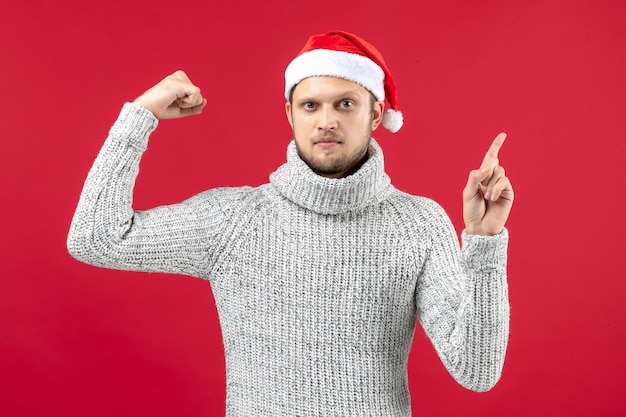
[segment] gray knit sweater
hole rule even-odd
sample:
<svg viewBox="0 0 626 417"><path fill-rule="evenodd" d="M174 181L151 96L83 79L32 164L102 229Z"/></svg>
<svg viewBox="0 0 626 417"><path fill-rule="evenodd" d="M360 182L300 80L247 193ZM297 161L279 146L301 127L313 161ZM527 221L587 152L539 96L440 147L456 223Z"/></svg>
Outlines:
<svg viewBox="0 0 626 417"><path fill-rule="evenodd" d="M132 196L140 159L158 122L149 111L128 102L113 126L86 180L68 237L68 249L75 258L90 264L110 268L183 274L207 279L212 285L222 329L227 375L227 416L386 416L411 416L407 376L407 362L417 317L451 375L465 387L480 392L491 388L500 377L508 338L509 310L506 277L507 230L495 237L462 235L462 252L449 218L434 201L395 190L384 170L383 153L372 139L373 154L357 173L343 179L327 179L314 174L298 156L292 141L287 150L287 162L270 175L270 183L257 187L211 189L179 204L142 211L132 210Z"/></svg>

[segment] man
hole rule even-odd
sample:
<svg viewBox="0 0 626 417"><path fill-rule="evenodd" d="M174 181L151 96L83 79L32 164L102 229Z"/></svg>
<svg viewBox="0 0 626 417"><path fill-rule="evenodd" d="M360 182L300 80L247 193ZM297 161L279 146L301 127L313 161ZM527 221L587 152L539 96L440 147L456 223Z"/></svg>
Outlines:
<svg viewBox="0 0 626 417"><path fill-rule="evenodd" d="M67 247L75 258L102 267L186 274L211 281L222 328L227 374L227 416L409 416L411 412L406 367L417 316L451 375L465 387L478 391L489 390L499 379L507 345L509 312L506 276L507 231L504 227L513 199L512 188L497 160L505 135L497 135L481 166L471 173L463 194L465 226L462 252L449 218L437 204L426 198L408 195L394 188L384 170L382 149L370 135L380 124L396 132L402 125L393 78L379 53L373 46L352 34L336 31L312 37L286 70L286 115L295 135L287 150L287 162L270 175L270 183L257 187L211 189L181 203L140 212L132 211L132 194L139 161L157 121L200 114L207 102L183 71L173 73L131 103L125 104L88 176L70 230ZM387 100L392 111L383 112Z"/></svg>

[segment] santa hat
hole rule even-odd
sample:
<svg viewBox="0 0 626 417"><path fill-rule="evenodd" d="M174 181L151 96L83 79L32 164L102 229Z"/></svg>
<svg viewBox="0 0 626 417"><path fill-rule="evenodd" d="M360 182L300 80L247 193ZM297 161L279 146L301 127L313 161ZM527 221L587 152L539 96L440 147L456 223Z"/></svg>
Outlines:
<svg viewBox="0 0 626 417"><path fill-rule="evenodd" d="M307 77L316 76L332 76L342 78L357 83L371 92L379 102L386 99L390 107L383 116L382 125L395 134L403 125L403 117L397 106L397 92L395 84L390 72L379 51L372 45L356 35L342 31L335 30L323 34L311 36L296 58L289 64L285 72L285 98L288 99L294 86Z"/></svg>

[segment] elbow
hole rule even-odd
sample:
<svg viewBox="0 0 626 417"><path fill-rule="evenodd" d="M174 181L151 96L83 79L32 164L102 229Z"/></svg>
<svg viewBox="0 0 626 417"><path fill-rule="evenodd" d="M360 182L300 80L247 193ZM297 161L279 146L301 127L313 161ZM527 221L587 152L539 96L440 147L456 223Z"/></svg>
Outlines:
<svg viewBox="0 0 626 417"><path fill-rule="evenodd" d="M91 265L100 266L99 258L96 243L93 238L93 233L89 230L79 228L72 224L69 231L66 241L66 248L71 256L78 261Z"/></svg>
<svg viewBox="0 0 626 417"><path fill-rule="evenodd" d="M502 370L502 365L494 366L490 366L487 364L483 366L476 372L467 376L468 377L458 381L463 387L469 390L480 393L489 391L495 387L501 378Z"/></svg>
<svg viewBox="0 0 626 417"><path fill-rule="evenodd" d="M82 262L89 263L89 251L90 245L83 235L72 227L69 232L66 241L66 246L69 254L75 259Z"/></svg>
<svg viewBox="0 0 626 417"><path fill-rule="evenodd" d="M135 270L137 262L133 263L130 259L131 257L128 242L124 241L123 232L118 233L114 233L109 229L101 227L82 227L77 223L73 223L70 228L66 241L66 247L70 255L78 261L93 266L107 268L129 270ZM120 230L128 230L126 228Z"/></svg>
<svg viewBox="0 0 626 417"><path fill-rule="evenodd" d="M471 384L464 387L472 391L479 393L487 392L494 388L500 379L500 374L498 376L481 380L476 383Z"/></svg>

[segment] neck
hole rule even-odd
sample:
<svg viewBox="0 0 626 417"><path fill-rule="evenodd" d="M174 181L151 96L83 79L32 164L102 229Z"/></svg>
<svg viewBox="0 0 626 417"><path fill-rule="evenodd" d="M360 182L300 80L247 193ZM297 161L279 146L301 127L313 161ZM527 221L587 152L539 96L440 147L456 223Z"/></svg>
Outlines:
<svg viewBox="0 0 626 417"><path fill-rule="evenodd" d="M384 162L382 152L378 144L372 141L365 155L360 161L359 166L353 166L354 173L343 178L332 179L313 172L310 168L299 156L294 141L290 143L287 154L288 162L282 166L270 176L270 181L283 196L300 206L321 214L337 214L357 210L380 201L393 189L389 178L384 171Z"/></svg>

